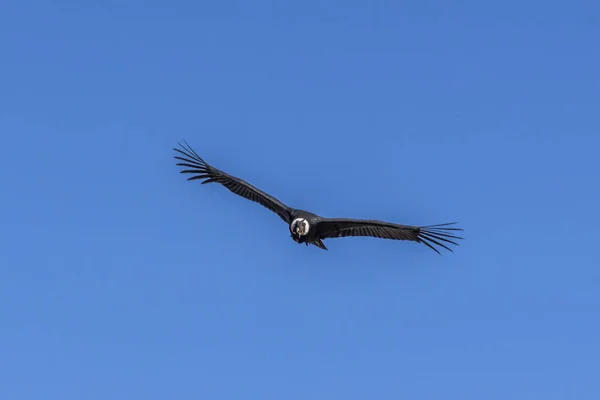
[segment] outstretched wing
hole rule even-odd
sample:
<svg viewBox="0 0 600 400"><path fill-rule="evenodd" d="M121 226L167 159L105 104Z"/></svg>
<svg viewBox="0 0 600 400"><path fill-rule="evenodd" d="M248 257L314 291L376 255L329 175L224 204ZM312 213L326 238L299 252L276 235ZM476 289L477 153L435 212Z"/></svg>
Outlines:
<svg viewBox="0 0 600 400"><path fill-rule="evenodd" d="M397 224L373 220L368 220L337 218L325 218L317 224L316 230L320 238L332 238L354 236L367 236L386 239L403 240L409 240L424 244L438 253L441 254L434 245L442 247L452 252L452 250L442 242L459 246L454 240L464 239L453 234L454 231L463 231L459 228L446 227L455 223L440 224L420 227Z"/></svg>
<svg viewBox="0 0 600 400"><path fill-rule="evenodd" d="M247 199L258 203L279 215L285 222L289 224L291 220L291 209L277 199L269 195L243 180L228 174L208 164L185 142L185 146L179 143L181 149L175 148L173 149L184 156L175 156L176 159L183 161L175 165L190 168L179 172L194 174L188 180L204 179L203 184L214 182L219 183L234 193Z"/></svg>

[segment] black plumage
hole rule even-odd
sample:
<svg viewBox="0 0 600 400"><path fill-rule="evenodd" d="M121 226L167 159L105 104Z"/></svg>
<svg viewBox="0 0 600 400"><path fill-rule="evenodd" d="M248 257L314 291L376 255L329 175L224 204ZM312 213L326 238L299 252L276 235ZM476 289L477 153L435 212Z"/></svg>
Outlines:
<svg viewBox="0 0 600 400"><path fill-rule="evenodd" d="M292 239L298 243L312 244L322 249L327 250L323 242L324 239L354 236L367 236L386 239L412 241L424 244L438 253L441 254L436 246L452 251L449 245L457 245L456 240L463 239L453 233L463 229L451 227L452 223L424 226L410 226L374 220L339 218L325 218L309 212L289 207L277 199L241 179L226 173L206 163L187 143L179 148L173 148L179 154L174 157L181 161L176 165L187 168L179 172L193 175L187 180L203 180L202 184L214 182L222 185L234 193L247 199L258 203L276 213L284 221L288 224Z"/></svg>

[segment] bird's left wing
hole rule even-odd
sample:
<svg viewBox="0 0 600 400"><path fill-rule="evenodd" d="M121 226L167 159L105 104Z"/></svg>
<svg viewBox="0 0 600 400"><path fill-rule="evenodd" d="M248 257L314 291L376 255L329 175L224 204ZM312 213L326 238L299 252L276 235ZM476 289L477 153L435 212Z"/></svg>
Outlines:
<svg viewBox="0 0 600 400"><path fill-rule="evenodd" d="M185 142L185 146L180 144L181 149L175 148L173 149L184 156L175 156L176 159L183 161L176 165L191 168L180 171L182 173L188 173L195 174L187 180L205 179L202 184L214 182L222 185L234 193L242 197L260 204L279 215L282 220L289 224L291 220L291 209L274 197L264 192L241 179L228 174L208 164Z"/></svg>
<svg viewBox="0 0 600 400"><path fill-rule="evenodd" d="M438 250L434 245L442 247L452 252L452 250L442 242L459 246L454 240L463 239L451 233L455 231L463 231L459 228L447 227L456 223L440 224L420 227L397 224L374 220L349 219L345 218L325 218L317 224L317 233L321 239L354 236L367 236L386 239L401 240L407 240L425 244L430 248L440 254Z"/></svg>

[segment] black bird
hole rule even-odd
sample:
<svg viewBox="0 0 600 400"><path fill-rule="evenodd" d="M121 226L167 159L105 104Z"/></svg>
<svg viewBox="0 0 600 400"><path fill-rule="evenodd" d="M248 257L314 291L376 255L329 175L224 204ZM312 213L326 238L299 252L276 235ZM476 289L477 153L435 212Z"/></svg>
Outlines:
<svg viewBox="0 0 600 400"><path fill-rule="evenodd" d="M434 245L453 251L443 242L459 246L454 240L463 238L453 235L453 231L463 231L459 228L449 227L452 223L424 226L410 226L374 220L351 219L345 218L325 218L304 210L290 208L274 197L262 191L241 179L228 174L208 164L185 141L185 146L180 144L181 149L174 148L180 155L174 157L182 161L176 165L188 168L179 172L194 174L187 180L194 180L201 179L203 184L214 182L222 185L234 193L247 199L258 203L274 212L289 225L289 229L292 239L298 243L311 244L327 251L322 239L354 236L368 236L385 239L406 240L422 243L441 254Z"/></svg>

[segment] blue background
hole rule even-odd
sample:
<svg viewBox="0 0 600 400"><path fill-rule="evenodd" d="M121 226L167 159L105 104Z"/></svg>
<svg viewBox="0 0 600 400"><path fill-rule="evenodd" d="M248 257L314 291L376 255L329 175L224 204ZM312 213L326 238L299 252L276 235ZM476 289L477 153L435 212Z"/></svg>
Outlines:
<svg viewBox="0 0 600 400"><path fill-rule="evenodd" d="M600 107L600 6L592 2L366 1L298 2L8 1L0 4L0 225L0 398L5 399L135 399L195 398L216 399L600 399L600 264L598 260ZM328 252L292 242L285 224L274 214L217 186L185 181L175 164L172 147L185 138L209 163L247 180L292 206L329 216L372 218L419 225L458 221L465 230L461 247L441 257L421 244L362 238L327 240Z"/></svg>

